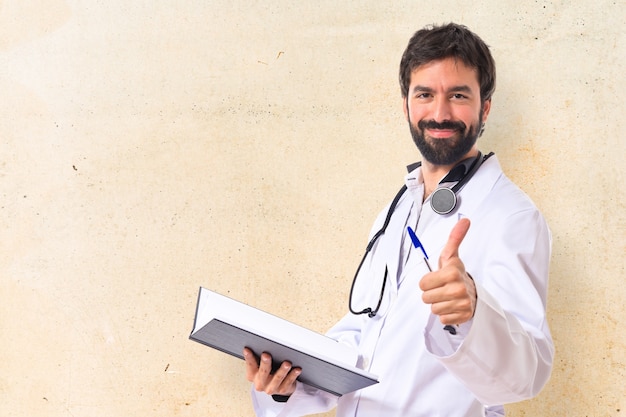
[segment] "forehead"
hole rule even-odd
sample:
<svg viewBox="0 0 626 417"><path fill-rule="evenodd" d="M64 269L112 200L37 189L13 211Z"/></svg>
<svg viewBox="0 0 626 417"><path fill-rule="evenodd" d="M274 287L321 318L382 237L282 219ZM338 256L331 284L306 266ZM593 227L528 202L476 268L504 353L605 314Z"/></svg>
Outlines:
<svg viewBox="0 0 626 417"><path fill-rule="evenodd" d="M468 66L461 60L451 57L438 60L434 60L419 66L411 72L411 77L410 88L416 85L427 86L431 88L440 87L449 87L455 85L464 85L473 89L479 90L480 86L478 76L478 72L475 68Z"/></svg>

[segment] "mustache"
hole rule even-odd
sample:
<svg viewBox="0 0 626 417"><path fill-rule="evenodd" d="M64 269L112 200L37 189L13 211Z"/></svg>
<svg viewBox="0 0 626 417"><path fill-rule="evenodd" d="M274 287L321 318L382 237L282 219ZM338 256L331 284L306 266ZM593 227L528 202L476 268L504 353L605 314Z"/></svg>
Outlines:
<svg viewBox="0 0 626 417"><path fill-rule="evenodd" d="M456 130L464 132L466 128L466 124L461 121L451 121L447 120L442 122L437 122L434 120L422 120L418 122L418 127L420 130L429 129L452 130Z"/></svg>

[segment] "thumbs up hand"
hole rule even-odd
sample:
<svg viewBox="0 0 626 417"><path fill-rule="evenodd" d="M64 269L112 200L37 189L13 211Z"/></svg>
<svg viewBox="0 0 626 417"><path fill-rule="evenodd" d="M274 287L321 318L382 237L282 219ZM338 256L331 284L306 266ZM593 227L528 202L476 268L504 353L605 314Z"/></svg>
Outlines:
<svg viewBox="0 0 626 417"><path fill-rule="evenodd" d="M459 257L458 250L470 226L470 221L465 218L458 221L451 231L449 238L441 253L439 260L439 269L424 275L419 284L423 292L422 299L426 304L430 304L432 313L438 315L442 324L449 325L465 323L473 317L476 306L476 288L473 280L465 270L464 264Z"/></svg>

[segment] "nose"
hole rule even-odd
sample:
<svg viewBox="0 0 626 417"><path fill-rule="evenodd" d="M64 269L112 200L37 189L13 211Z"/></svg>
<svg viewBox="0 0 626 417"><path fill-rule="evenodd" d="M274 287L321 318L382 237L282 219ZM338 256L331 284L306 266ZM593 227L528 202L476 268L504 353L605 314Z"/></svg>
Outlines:
<svg viewBox="0 0 626 417"><path fill-rule="evenodd" d="M446 97L440 96L433 101L432 106L433 106L432 111L432 115L433 119L437 122L441 122L445 121L452 120L451 106L449 101Z"/></svg>

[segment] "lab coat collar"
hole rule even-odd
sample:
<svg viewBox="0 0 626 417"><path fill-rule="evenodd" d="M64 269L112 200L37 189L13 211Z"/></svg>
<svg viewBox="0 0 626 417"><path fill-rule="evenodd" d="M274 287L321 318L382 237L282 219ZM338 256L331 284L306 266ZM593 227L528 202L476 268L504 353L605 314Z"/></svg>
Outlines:
<svg viewBox="0 0 626 417"><path fill-rule="evenodd" d="M469 171L476 158L477 157L471 157L463 160L455 165L443 178L440 182L450 182L457 181L461 180L464 175ZM407 171L410 175L414 171L421 167L422 164L421 161L407 165Z"/></svg>

